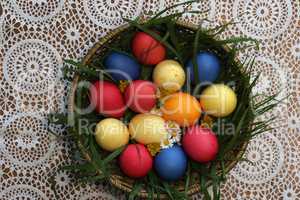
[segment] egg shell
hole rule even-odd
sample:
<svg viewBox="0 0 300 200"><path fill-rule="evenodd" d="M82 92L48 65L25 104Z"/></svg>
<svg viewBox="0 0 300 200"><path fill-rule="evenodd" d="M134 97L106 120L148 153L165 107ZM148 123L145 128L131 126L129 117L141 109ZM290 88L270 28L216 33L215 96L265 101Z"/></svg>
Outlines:
<svg viewBox="0 0 300 200"><path fill-rule="evenodd" d="M204 111L209 114L216 117L224 117L229 115L235 110L237 103L237 99L236 95L233 90L229 87L223 84L213 84L204 89L200 96L200 103Z"/></svg>
<svg viewBox="0 0 300 200"><path fill-rule="evenodd" d="M121 154L119 158L119 163L120 167L124 174L125 174L130 177L135 178L140 178L146 176L148 173L152 168L153 163L153 159L149 152L145 146L141 144L129 144Z"/></svg>
<svg viewBox="0 0 300 200"><path fill-rule="evenodd" d="M117 52L110 52L112 53L108 54L104 61L105 69L106 67L107 73L108 71L113 78L113 79L117 81L124 80L134 80L138 79L140 74L141 68L137 61L133 58L125 54Z"/></svg>
<svg viewBox="0 0 300 200"><path fill-rule="evenodd" d="M89 89L90 99L91 104L94 106L97 112L102 114L108 117L112 117L119 118L123 116L126 108L124 100L122 95L118 87L114 84L110 82L106 81L96 81L91 85Z"/></svg>
<svg viewBox="0 0 300 200"><path fill-rule="evenodd" d="M103 149L109 151L113 151L120 147L125 145L128 143L129 139L129 132L127 127L124 123L117 119L111 118L106 118L98 123L96 127L95 135L96 141Z"/></svg>
<svg viewBox="0 0 300 200"><path fill-rule="evenodd" d="M150 65L154 65L165 59L166 53L165 47L158 41L150 35L146 33L142 32L137 32L134 37L132 41L132 49L133 53L138 60L143 64Z"/></svg>
<svg viewBox="0 0 300 200"><path fill-rule="evenodd" d="M199 126L193 126L188 129L184 135L182 141L182 145L187 155L192 159L198 162L205 163L211 161L215 159L219 149L218 140L216 136L212 131L212 130L207 128L203 128Z"/></svg>
<svg viewBox="0 0 300 200"><path fill-rule="evenodd" d="M126 89L124 94L126 105L130 107L133 111L140 113L145 113L150 111L156 104L156 85L149 81L140 80L136 80L131 83L130 84Z"/></svg>
<svg viewBox="0 0 300 200"><path fill-rule="evenodd" d="M160 178L161 178L167 181L174 181L178 180L182 177L183 177L186 171L187 165L187 157L186 155L180 146L176 145L175 146L165 149L161 150L155 158L154 165L156 171Z"/></svg>
<svg viewBox="0 0 300 200"><path fill-rule="evenodd" d="M152 114L146 113L148 114L139 114L133 117L130 122L129 125L129 131L132 138L133 139L140 143L144 144L159 143L163 140L166 139L168 133L167 132L164 119L159 116Z"/></svg>
<svg viewBox="0 0 300 200"><path fill-rule="evenodd" d="M201 109L200 104L195 97L194 97L187 93L180 92L167 96L163 101L163 105L161 108L163 115L164 120L169 120L174 121L183 127L187 127L192 125L196 123L199 119L201 115Z"/></svg>
<svg viewBox="0 0 300 200"><path fill-rule="evenodd" d="M200 82L213 82L217 79L220 72L220 63L219 59L214 53L208 52L200 52L202 53L198 53L196 57L196 61L198 66L198 78ZM187 71L192 81L194 81L194 69L192 61L192 59L191 58L187 64Z"/></svg>
<svg viewBox="0 0 300 200"><path fill-rule="evenodd" d="M173 60L165 60L161 62L154 68L153 75L153 80L156 85L161 88L171 93L175 92L181 89L181 88L184 84L185 80L185 73L182 67L177 61Z"/></svg>

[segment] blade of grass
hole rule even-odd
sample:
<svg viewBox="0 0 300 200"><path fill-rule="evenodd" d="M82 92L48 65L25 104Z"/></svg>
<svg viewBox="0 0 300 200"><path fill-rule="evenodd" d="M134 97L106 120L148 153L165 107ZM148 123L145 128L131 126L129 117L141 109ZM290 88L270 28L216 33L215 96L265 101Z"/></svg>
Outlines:
<svg viewBox="0 0 300 200"><path fill-rule="evenodd" d="M100 174L102 175L92 176L85 176L80 178L80 182L84 183L97 182L107 181L107 176L104 174Z"/></svg>
<svg viewBox="0 0 300 200"><path fill-rule="evenodd" d="M189 162L188 165L186 174L185 187L185 191L184 189L186 196L186 198L188 198L187 193L188 195L188 191L190 184L190 180L191 176L190 178L191 169L190 164Z"/></svg>
<svg viewBox="0 0 300 200"><path fill-rule="evenodd" d="M143 186L141 181L135 181L134 185L133 186L132 190L129 194L128 200L134 200L137 196L142 187Z"/></svg>
<svg viewBox="0 0 300 200"><path fill-rule="evenodd" d="M197 86L199 84L198 67L197 57L198 49L198 44L201 30L202 29L198 28L195 36L193 47L193 56L192 61L193 67L194 79Z"/></svg>
<svg viewBox="0 0 300 200"><path fill-rule="evenodd" d="M199 2L199 0L189 0L191 1L187 1L182 3L175 4L171 6L166 8L159 12L153 17L148 21L150 21L155 19L159 17L163 14L170 10L170 9L178 7L182 5L186 5L191 4L194 2Z"/></svg>
<svg viewBox="0 0 300 200"><path fill-rule="evenodd" d="M86 163L84 164L79 164L67 165L60 168L59 171L64 171L62 170L69 171L78 171L93 172L95 171L95 167L90 163Z"/></svg>
<svg viewBox="0 0 300 200"><path fill-rule="evenodd" d="M222 40L220 40L216 42L220 45L231 44L240 44L244 42L254 42L254 45L255 43L257 49L259 49L259 42L256 40L252 38L242 37L233 37L228 39Z"/></svg>
<svg viewBox="0 0 300 200"><path fill-rule="evenodd" d="M213 199L215 200L219 200L219 188L220 190L219 184L220 186L219 177L217 176L216 165L214 161L211 167L211 172L210 174L212 182L213 192Z"/></svg>
<svg viewBox="0 0 300 200"><path fill-rule="evenodd" d="M224 153L223 154L227 152L231 149L232 149L240 135L240 132L244 124L245 119L246 121L246 117L248 114L249 108L247 108L244 112L236 128L234 135L230 141L225 146L222 152L220 153Z"/></svg>
<svg viewBox="0 0 300 200"><path fill-rule="evenodd" d="M172 192L171 192L169 184L167 182L163 181L162 183L165 189L165 190L167 193L170 199L175 200L176 200L173 196Z"/></svg>
<svg viewBox="0 0 300 200"><path fill-rule="evenodd" d="M168 23L166 24L169 32L170 34L170 38L176 50L178 51L179 47L178 40L176 36L175 23L174 21L171 21L171 23Z"/></svg>
<svg viewBox="0 0 300 200"><path fill-rule="evenodd" d="M209 192L208 192L206 184L207 180L204 175L200 174L200 183L201 191L204 195L204 199L207 200L211 200L211 198Z"/></svg>
<svg viewBox="0 0 300 200"><path fill-rule="evenodd" d="M117 149L108 156L107 157L103 159L102 164L104 166L105 166L110 162L115 159L115 158L121 154L125 147L126 146L123 146Z"/></svg>

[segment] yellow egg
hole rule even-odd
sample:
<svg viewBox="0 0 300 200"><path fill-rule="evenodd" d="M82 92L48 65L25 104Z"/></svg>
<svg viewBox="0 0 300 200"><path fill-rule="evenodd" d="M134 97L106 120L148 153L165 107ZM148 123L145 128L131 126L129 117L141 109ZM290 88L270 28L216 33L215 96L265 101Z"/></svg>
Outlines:
<svg viewBox="0 0 300 200"><path fill-rule="evenodd" d="M215 116L216 117L224 117L229 115L235 110L237 103L237 99L236 95L233 90L229 87L223 84L213 84L205 89L202 93L200 97L200 103L204 111L211 115Z"/></svg>
<svg viewBox="0 0 300 200"><path fill-rule="evenodd" d="M122 146L127 144L129 140L129 132L127 127L124 123L119 120L112 118L106 118L98 123L96 127L95 135L96 141L102 148L108 151L113 151L118 148Z"/></svg>
<svg viewBox="0 0 300 200"><path fill-rule="evenodd" d="M171 93L173 93L181 89L181 88L184 84L185 80L185 73L182 67L177 61L173 60L165 60L161 62L154 68L153 75L153 80L156 85L160 88L165 90Z"/></svg>
<svg viewBox="0 0 300 200"><path fill-rule="evenodd" d="M167 132L164 119L157 115L146 113L148 114L139 114L132 118L129 125L129 131L132 138L138 142L144 144L159 143L167 137Z"/></svg>

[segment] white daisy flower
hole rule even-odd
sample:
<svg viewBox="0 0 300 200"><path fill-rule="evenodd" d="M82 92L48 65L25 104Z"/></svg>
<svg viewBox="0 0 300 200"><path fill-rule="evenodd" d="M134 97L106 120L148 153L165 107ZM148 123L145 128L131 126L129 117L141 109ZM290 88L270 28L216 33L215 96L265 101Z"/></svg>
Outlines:
<svg viewBox="0 0 300 200"><path fill-rule="evenodd" d="M173 143L172 142L172 141L168 139L166 139L161 142L161 147L162 149L166 149L171 147L175 144Z"/></svg>
<svg viewBox="0 0 300 200"><path fill-rule="evenodd" d="M181 136L182 136L180 126L175 122L171 121L167 121L165 124L166 129L168 133L167 138L161 142L161 148L163 149L172 147L175 144L179 144L180 146Z"/></svg>

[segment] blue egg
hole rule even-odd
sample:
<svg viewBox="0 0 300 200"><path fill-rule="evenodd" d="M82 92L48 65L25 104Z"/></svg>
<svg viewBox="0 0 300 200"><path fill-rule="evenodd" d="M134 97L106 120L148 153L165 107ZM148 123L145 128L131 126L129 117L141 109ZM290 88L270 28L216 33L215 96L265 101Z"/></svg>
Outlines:
<svg viewBox="0 0 300 200"><path fill-rule="evenodd" d="M187 166L187 157L183 150L180 146L176 145L175 146L165 149L161 150L157 156L155 157L154 166L157 173L161 178L167 181L175 181L181 178L185 173Z"/></svg>
<svg viewBox="0 0 300 200"><path fill-rule="evenodd" d="M196 59L198 66L198 78L200 82L213 82L217 79L220 72L220 63L218 58L215 54L208 52L197 53ZM194 81L194 70L193 66L192 59L187 63L187 71L192 81Z"/></svg>
<svg viewBox="0 0 300 200"><path fill-rule="evenodd" d="M122 53L116 52L112 52L105 58L104 63L105 67L113 78L117 81L124 80L135 80L139 78L140 73L141 69L139 64L134 59L127 55Z"/></svg>

